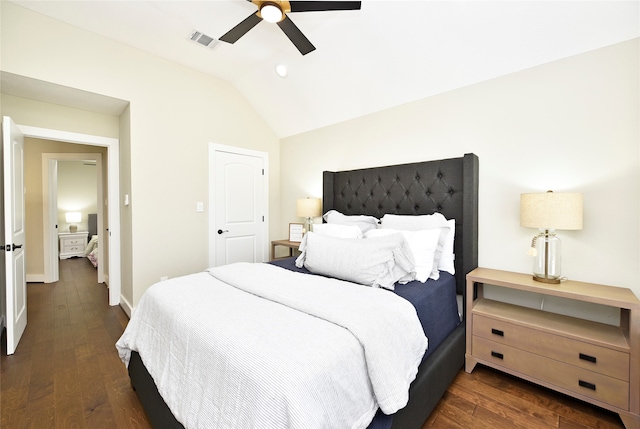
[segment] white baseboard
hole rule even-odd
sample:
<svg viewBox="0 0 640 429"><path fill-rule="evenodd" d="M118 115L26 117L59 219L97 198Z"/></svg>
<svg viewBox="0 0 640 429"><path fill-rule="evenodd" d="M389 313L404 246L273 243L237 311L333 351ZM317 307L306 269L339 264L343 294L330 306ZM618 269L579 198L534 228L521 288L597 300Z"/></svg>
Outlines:
<svg viewBox="0 0 640 429"><path fill-rule="evenodd" d="M128 316L130 320L133 311L133 307L121 294L120 299L120 305L121 307Z"/></svg>
<svg viewBox="0 0 640 429"><path fill-rule="evenodd" d="M26 277L26 282L29 283L43 283L45 282L45 278L44 274L27 274Z"/></svg>

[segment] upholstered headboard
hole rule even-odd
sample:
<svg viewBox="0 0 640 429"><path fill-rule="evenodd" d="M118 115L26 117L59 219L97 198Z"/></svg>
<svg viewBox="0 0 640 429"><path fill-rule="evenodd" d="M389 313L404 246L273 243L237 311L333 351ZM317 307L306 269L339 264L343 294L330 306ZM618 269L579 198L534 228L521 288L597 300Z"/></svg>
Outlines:
<svg viewBox="0 0 640 429"><path fill-rule="evenodd" d="M466 274L478 266L478 175L479 165L478 156L466 153L464 157L399 165L335 172L323 171L323 214L332 209L347 215L365 214L381 218L384 214L421 215L440 212L448 219L456 219L456 231L454 248L457 292L462 294L465 289Z"/></svg>
<svg viewBox="0 0 640 429"><path fill-rule="evenodd" d="M88 214L88 229L89 233L88 237L89 241L93 235L97 235L97 214Z"/></svg>

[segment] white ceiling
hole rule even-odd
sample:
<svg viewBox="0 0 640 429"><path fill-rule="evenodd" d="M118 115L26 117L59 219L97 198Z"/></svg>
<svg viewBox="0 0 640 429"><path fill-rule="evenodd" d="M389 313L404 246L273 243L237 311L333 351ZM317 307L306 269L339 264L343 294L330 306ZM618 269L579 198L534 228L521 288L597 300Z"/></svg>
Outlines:
<svg viewBox="0 0 640 429"><path fill-rule="evenodd" d="M221 42L212 50L187 40L194 28L216 38L256 11L256 6L246 0L156 1L52 1L12 0L19 5L231 82L249 101L279 137L285 137L353 118L640 36L640 1L549 1L545 0L471 1L398 1L364 0L360 11L305 12L289 14L292 19L317 49L306 56L301 55L277 26L262 21L233 45ZM281 78L273 71L277 63L287 64L289 77Z"/></svg>

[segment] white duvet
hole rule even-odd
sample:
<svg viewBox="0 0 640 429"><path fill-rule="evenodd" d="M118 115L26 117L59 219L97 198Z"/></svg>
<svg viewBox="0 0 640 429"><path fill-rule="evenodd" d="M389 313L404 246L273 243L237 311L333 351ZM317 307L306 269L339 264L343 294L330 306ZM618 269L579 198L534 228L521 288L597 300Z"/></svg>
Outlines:
<svg viewBox="0 0 640 429"><path fill-rule="evenodd" d="M379 406L385 413L393 413L407 404L409 385L415 376L427 343L414 308L409 302L391 292L333 279L296 273L272 265L238 263L159 283L149 288L136 308L128 326L116 345L123 361L128 364L131 349L138 351L172 413L187 429L204 428L300 428L367 428Z"/></svg>

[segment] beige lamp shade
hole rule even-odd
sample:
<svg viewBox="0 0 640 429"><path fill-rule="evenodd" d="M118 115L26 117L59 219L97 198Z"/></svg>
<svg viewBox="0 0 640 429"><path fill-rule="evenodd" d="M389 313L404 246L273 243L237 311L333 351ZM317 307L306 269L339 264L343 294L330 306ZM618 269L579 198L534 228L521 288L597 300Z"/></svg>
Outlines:
<svg viewBox="0 0 640 429"><path fill-rule="evenodd" d="M65 219L67 223L77 223L81 222L81 212L66 212L65 215Z"/></svg>
<svg viewBox="0 0 640 429"><path fill-rule="evenodd" d="M297 216L307 218L311 218L320 216L322 214L321 209L321 200L316 198L306 198L302 199L298 199L296 205L296 212Z"/></svg>
<svg viewBox="0 0 640 429"><path fill-rule="evenodd" d="M527 227L545 229L570 230L581 230L583 227L583 197L581 193L556 193L552 191L542 193L531 193L521 194L520 205L520 226Z"/></svg>
<svg viewBox="0 0 640 429"><path fill-rule="evenodd" d="M69 225L69 232L73 233L77 232L77 225L74 224L82 221L82 216L81 212L66 212L65 215L65 219L66 221Z"/></svg>

